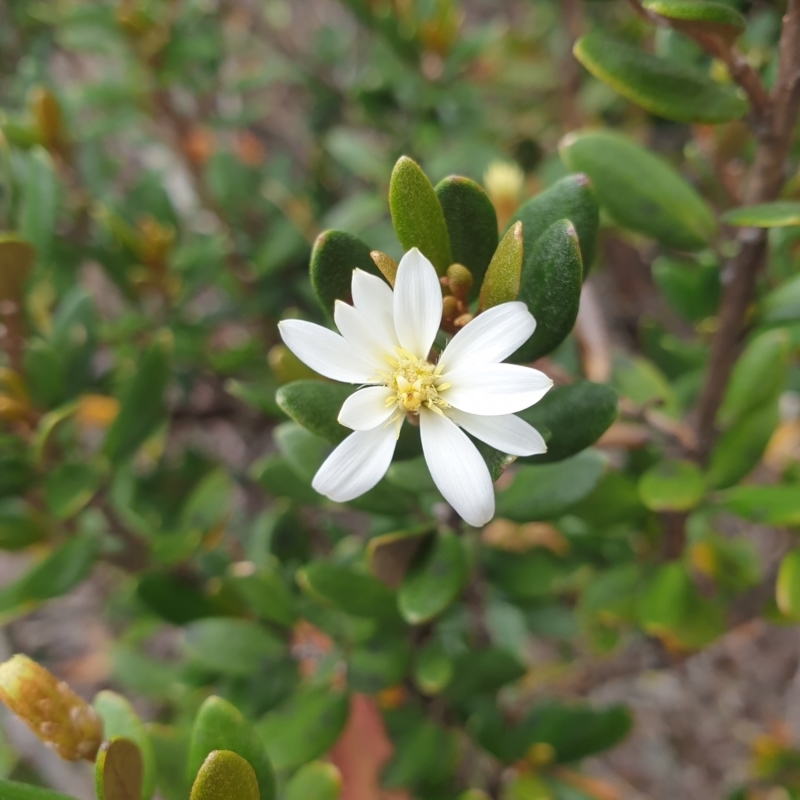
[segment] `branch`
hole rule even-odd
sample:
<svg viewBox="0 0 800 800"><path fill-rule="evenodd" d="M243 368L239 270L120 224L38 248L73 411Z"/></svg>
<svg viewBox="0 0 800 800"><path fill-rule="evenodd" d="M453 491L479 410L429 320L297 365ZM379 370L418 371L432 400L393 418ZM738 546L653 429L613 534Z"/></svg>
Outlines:
<svg viewBox="0 0 800 800"><path fill-rule="evenodd" d="M698 403L695 419L700 458L706 458L715 438L714 421L740 347L746 314L752 298L757 275L763 263L767 245L766 230L756 228L743 228L738 235L739 251L724 268L721 275L724 289L720 310L718 328L712 344L709 366ZM785 179L785 165L791 142L792 133L800 108L800 0L790 0L784 17L778 56L778 72L770 99L770 107L756 133L757 149L744 198L745 206L777 199Z"/></svg>

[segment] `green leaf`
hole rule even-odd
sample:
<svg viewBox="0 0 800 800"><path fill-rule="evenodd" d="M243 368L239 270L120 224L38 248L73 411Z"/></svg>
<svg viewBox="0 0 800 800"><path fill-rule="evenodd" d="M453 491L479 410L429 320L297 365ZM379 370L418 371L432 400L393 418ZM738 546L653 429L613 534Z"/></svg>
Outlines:
<svg viewBox="0 0 800 800"><path fill-rule="evenodd" d="M800 620L800 549L795 549L785 555L780 565L776 583L776 600L779 610L787 617L794 620Z"/></svg>
<svg viewBox="0 0 800 800"><path fill-rule="evenodd" d="M482 555L488 580L512 598L518 600L542 598L554 592L556 582L570 572L573 568L569 563L556 556L550 551L543 548L535 548L525 553L510 553L494 550L487 550Z"/></svg>
<svg viewBox="0 0 800 800"><path fill-rule="evenodd" d="M576 41L573 52L578 61L597 78L607 84L624 97L655 115L680 122L719 123L740 119L747 111L748 105L734 88L718 83L696 70L671 60L663 59L645 52L634 46L598 31L594 31Z"/></svg>
<svg viewBox="0 0 800 800"><path fill-rule="evenodd" d="M385 620L398 620L396 604L395 593L374 577L360 573L346 566L324 561L315 561L298 571L297 580L300 587L312 597L331 605L353 616Z"/></svg>
<svg viewBox="0 0 800 800"><path fill-rule="evenodd" d="M587 381L577 381L569 385L553 387L538 403L518 414L536 429L545 429L551 433L547 443L547 452L539 455L517 458L518 462L539 463L556 462L575 455L595 443L616 419L618 411L616 393L608 386Z"/></svg>
<svg viewBox="0 0 800 800"><path fill-rule="evenodd" d="M25 160L25 174L22 186L22 200L19 215L19 229L21 237L35 245L37 255L41 261L46 262L50 260L58 215L59 197L60 192L52 159L47 151L37 146L30 151Z"/></svg>
<svg viewBox="0 0 800 800"><path fill-rule="evenodd" d="M561 158L569 169L585 172L591 179L601 203L619 225L654 238L667 246L685 250L700 250L711 241L716 229L712 211L698 194L667 162L619 134L605 131L573 133L561 139L560 148Z"/></svg>
<svg viewBox="0 0 800 800"><path fill-rule="evenodd" d="M176 625L183 625L202 618L216 615L218 610L204 592L191 582L186 577L163 572L150 572L142 574L136 586L136 595L150 610L166 621Z"/></svg>
<svg viewBox="0 0 800 800"><path fill-rule="evenodd" d="M142 796L143 770L143 762L141 752L135 743L123 737L116 737L104 742L98 754L95 764L95 787L98 800L133 800Z"/></svg>
<svg viewBox="0 0 800 800"><path fill-rule="evenodd" d="M719 495L718 502L725 508L736 515L755 522L776 527L793 526L800 526L800 485L779 484L763 486L752 485L734 486Z"/></svg>
<svg viewBox="0 0 800 800"><path fill-rule="evenodd" d="M328 442L294 422L285 422L277 426L272 433L275 443L280 453L297 476L306 481L310 482L325 459L330 450Z"/></svg>
<svg viewBox="0 0 800 800"><path fill-rule="evenodd" d="M533 334L512 357L514 361L532 361L550 353L570 334L576 320L579 306L583 271L580 248L576 231L572 223L567 220L561 220L552 224L537 241L531 254L524 259L519 296L527 305L536 322L536 328Z"/></svg>
<svg viewBox="0 0 800 800"><path fill-rule="evenodd" d="M142 772L141 795L142 800L151 800L155 786L155 755L152 743L143 724L130 704L125 698L111 691L102 691L94 697L93 705L103 722L104 737L108 740L119 737L129 740L137 746L142 759L143 768Z"/></svg>
<svg viewBox="0 0 800 800"><path fill-rule="evenodd" d="M730 210L721 215L721 221L734 226L766 228L800 226L800 201L776 201L774 202L742 207Z"/></svg>
<svg viewBox="0 0 800 800"><path fill-rule="evenodd" d="M403 618L411 624L416 625L430 620L440 614L454 602L463 588L467 574L467 564L465 554L459 538L448 530L439 533L427 547L417 555L410 569L406 574L398 591L397 598L398 607Z"/></svg>
<svg viewBox="0 0 800 800"><path fill-rule="evenodd" d="M439 274L443 275L453 261L447 226L442 208L432 185L417 163L404 155L397 162L392 172L389 190L389 203L393 226L399 242L406 252L416 247L431 261Z"/></svg>
<svg viewBox="0 0 800 800"><path fill-rule="evenodd" d="M716 422L721 428L729 428L745 415L777 397L783 388L786 381L790 349L788 337L785 330L772 330L764 333L752 340L737 361L725 390L723 400L717 415Z"/></svg>
<svg viewBox="0 0 800 800"><path fill-rule="evenodd" d="M184 646L189 656L205 667L223 674L246 676L264 668L265 664L278 659L284 654L286 648L283 642L258 624L245 619L217 618L205 618L192 623L185 628Z"/></svg>
<svg viewBox="0 0 800 800"><path fill-rule="evenodd" d="M327 313L332 316L335 300L349 300L351 296L352 271L357 268L367 271L373 274L378 274L370 255L370 248L355 236L342 231L330 230L324 232L317 237L312 252L310 262L310 273L311 285L320 304Z"/></svg>
<svg viewBox="0 0 800 800"><path fill-rule="evenodd" d="M50 513L59 519L68 519L74 516L79 512L89 503L99 487L102 480L102 474L87 463L63 463L47 474L44 484L44 498Z"/></svg>
<svg viewBox="0 0 800 800"><path fill-rule="evenodd" d="M592 491L605 470L606 460L599 452L588 450L571 458L555 464L523 466L515 474L510 486L497 494L496 515L520 522L551 519L559 516Z"/></svg>
<svg viewBox="0 0 800 800"><path fill-rule="evenodd" d="M189 751L188 766L189 779L193 779L210 753L216 750L226 749L232 751L245 760L252 768L256 779L261 800L273 800L276 793L275 778L270 760L263 743L255 729L232 704L217 696L211 696L205 700L199 710L193 726Z"/></svg>
<svg viewBox="0 0 800 800"><path fill-rule="evenodd" d="M392 636L380 633L368 640L353 646L348 655L347 664L347 675L348 685L352 690L366 694L374 694L382 690L402 683L407 673L410 654L410 645L403 636Z"/></svg>
<svg viewBox="0 0 800 800"><path fill-rule="evenodd" d="M506 650L491 646L479 651L463 653L453 661L453 676L445 691L445 696L449 702L456 704L468 702L477 696L493 694L504 685L517 680L525 674L525 669L516 657Z"/></svg>
<svg viewBox="0 0 800 800"><path fill-rule="evenodd" d="M446 653L438 642L431 642L422 649L418 651L414 666L414 681L416 685L423 694L431 696L441 693L451 681L454 673L454 667L452 659Z"/></svg>
<svg viewBox="0 0 800 800"><path fill-rule="evenodd" d="M188 781L186 778L189 741L189 732L183 727L178 728L156 723L150 723L147 727L148 734L153 742L156 754L157 770L157 790L164 800L186 800L189 794L194 775Z"/></svg>
<svg viewBox="0 0 800 800"><path fill-rule="evenodd" d="M423 796L420 790L427 786L440 786L451 780L456 766L458 754L457 743L454 733L421 716L393 739L394 752L390 762L384 767L381 777L381 785L388 789L414 790L413 797ZM433 797L441 797L439 793Z"/></svg>
<svg viewBox="0 0 800 800"><path fill-rule="evenodd" d="M709 34L720 37L730 45L746 28L746 19L727 3L702 0L643 0L642 4L648 11L668 19L676 29L696 39Z"/></svg>
<svg viewBox="0 0 800 800"><path fill-rule="evenodd" d="M259 568L250 562L240 562L230 566L226 579L248 607L263 619L289 628L298 620L295 600L279 573L276 569Z"/></svg>
<svg viewBox="0 0 800 800"><path fill-rule="evenodd" d="M30 570L17 585L16 594L21 602L46 600L65 594L86 578L90 572L99 549L99 544L95 534L82 533L73 536Z"/></svg>
<svg viewBox="0 0 800 800"><path fill-rule="evenodd" d="M201 766L191 790L190 800L259 800L259 789L255 774L250 764L236 753L226 750L218 750L211 753Z"/></svg>
<svg viewBox="0 0 800 800"><path fill-rule="evenodd" d="M310 487L310 480L302 479L296 475L285 458L275 456L271 456L255 463L251 469L252 478L265 490L276 497L286 497L307 504L317 504L322 500L321 496Z"/></svg>
<svg viewBox="0 0 800 800"><path fill-rule="evenodd" d="M342 776L336 766L328 762L314 761L301 767L287 783L284 792L284 800L338 800L341 794L342 786Z"/></svg>
<svg viewBox="0 0 800 800"><path fill-rule="evenodd" d="M172 348L172 337L167 331L157 335L142 357L135 375L129 380L120 397L120 411L109 428L104 441L104 452L114 465L118 465L132 457L139 447L155 431L165 418L162 398L170 377L170 355Z"/></svg>
<svg viewBox="0 0 800 800"><path fill-rule="evenodd" d="M344 384L335 384L312 380L301 380L284 385L277 390L276 399L279 407L296 422L311 432L337 445L353 431L338 423L338 415L345 400L355 391L355 387Z"/></svg>
<svg viewBox="0 0 800 800"><path fill-rule="evenodd" d="M761 311L763 315L763 321L769 323L782 323L800 320L800 274L785 282L767 295L761 303Z"/></svg>
<svg viewBox="0 0 800 800"><path fill-rule="evenodd" d="M45 538L47 531L43 520L35 512L28 502L18 497L7 497L0 500L0 550L16 550L23 549Z"/></svg>
<svg viewBox="0 0 800 800"><path fill-rule="evenodd" d="M507 231L496 250L491 260L480 288L479 308L487 309L500 304L516 300L519 292L523 259L523 232L522 223L516 222Z"/></svg>
<svg viewBox="0 0 800 800"><path fill-rule="evenodd" d="M525 262L531 256L537 241L551 225L560 220L567 219L573 224L578 234L585 278L594 260L599 219L598 197L587 175L574 173L561 179L548 188L519 207L509 222L509 228L518 221L522 222L523 229Z"/></svg>
<svg viewBox="0 0 800 800"><path fill-rule="evenodd" d="M276 770L280 771L296 767L323 755L337 740L348 718L349 706L349 697L347 693L329 690L326 686L306 689L302 689L291 696L288 701L277 710L266 715L256 726Z"/></svg>
<svg viewBox="0 0 800 800"><path fill-rule="evenodd" d="M739 419L736 424L720 436L710 454L707 482L710 487L720 489L728 488L751 472L758 462L779 422L778 402L772 401L750 412Z"/></svg>
<svg viewBox="0 0 800 800"><path fill-rule="evenodd" d="M662 255L653 262L652 273L655 283L669 305L688 322L697 322L715 315L718 309L721 293L719 270L716 264L694 262Z"/></svg>
<svg viewBox="0 0 800 800"><path fill-rule="evenodd" d="M434 189L443 213L450 241L452 262L461 264L469 269L474 279L470 297L476 296L498 245L498 222L494 207L482 187L470 179L459 176L451 176L441 181Z"/></svg>
<svg viewBox="0 0 800 800"><path fill-rule="evenodd" d="M382 583L392 589L399 588L405 575L417 552L424 543L436 530L435 524L425 523L410 529L385 534L371 538L367 543L366 558L372 572Z"/></svg>
<svg viewBox="0 0 800 800"><path fill-rule="evenodd" d="M74 797L40 787L8 780L0 779L0 796L4 800L76 800Z"/></svg>
<svg viewBox="0 0 800 800"><path fill-rule="evenodd" d="M13 234L2 234L0 238L0 301L10 301L18 304L23 296L23 291L28 277L34 265L36 252L33 246L22 238Z"/></svg>
<svg viewBox="0 0 800 800"><path fill-rule="evenodd" d="M674 461L664 460L657 463L645 472L639 480L638 491L644 505L652 511L686 511L697 505L702 499L705 493L705 483L702 473L695 465L687 461Z"/></svg>

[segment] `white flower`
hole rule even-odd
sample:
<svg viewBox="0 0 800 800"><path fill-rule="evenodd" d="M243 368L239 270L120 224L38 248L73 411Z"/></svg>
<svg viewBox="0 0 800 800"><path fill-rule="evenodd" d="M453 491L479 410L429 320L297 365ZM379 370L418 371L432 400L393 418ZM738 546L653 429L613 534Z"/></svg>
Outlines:
<svg viewBox="0 0 800 800"><path fill-rule="evenodd" d="M442 292L437 273L429 261L415 248L404 255L397 269L394 291L383 280L356 268L352 275L352 305L336 300L334 318L341 336L319 325L295 319L279 323L281 337L294 354L319 374L338 381L364 385L344 402L337 420L354 431L331 454L317 472L312 484L315 490L337 502L346 502L368 491L384 476L391 462L402 423L409 416L418 417L424 457L437 488L462 518L475 527L487 523L494 515L494 494L489 469L466 432L509 455L530 455L547 451L542 435L515 414L537 402L553 384L542 372L523 366L500 363L531 337L536 323L523 302L511 302L495 306L475 317L452 338L437 360L430 353L442 317Z"/></svg>

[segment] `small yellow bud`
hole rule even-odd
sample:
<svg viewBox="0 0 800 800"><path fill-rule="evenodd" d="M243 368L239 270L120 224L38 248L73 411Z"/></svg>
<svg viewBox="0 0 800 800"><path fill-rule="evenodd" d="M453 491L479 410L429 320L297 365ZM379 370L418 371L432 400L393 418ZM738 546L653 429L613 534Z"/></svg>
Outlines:
<svg viewBox="0 0 800 800"><path fill-rule="evenodd" d="M80 397L76 412L76 419L82 427L93 427L104 428L109 426L116 417L119 411L119 401L115 398L108 396L93 394L85 394Z"/></svg>
<svg viewBox="0 0 800 800"><path fill-rule="evenodd" d="M102 741L103 732L101 720L92 707L48 671L24 655L15 655L11 659L0 665L0 698L12 712L22 719L40 739L52 747L62 759L74 761L84 759L93 762Z"/></svg>
<svg viewBox="0 0 800 800"><path fill-rule="evenodd" d="M497 212L499 229L504 229L508 221L518 206L524 182L524 174L522 170L517 164L499 161L493 161L484 174L484 187Z"/></svg>
<svg viewBox="0 0 800 800"><path fill-rule="evenodd" d="M461 300L465 299L473 284L473 277L469 269L460 264L452 264L447 270L448 285L453 296Z"/></svg>
<svg viewBox="0 0 800 800"><path fill-rule="evenodd" d="M398 264L389 256L379 251L371 251L370 256L381 273L393 288L394 285Z"/></svg>

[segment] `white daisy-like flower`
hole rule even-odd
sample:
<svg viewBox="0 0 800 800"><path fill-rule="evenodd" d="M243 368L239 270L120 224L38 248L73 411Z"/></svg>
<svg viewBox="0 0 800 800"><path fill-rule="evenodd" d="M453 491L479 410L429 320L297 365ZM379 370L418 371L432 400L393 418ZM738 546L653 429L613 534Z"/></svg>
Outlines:
<svg viewBox="0 0 800 800"><path fill-rule="evenodd" d="M458 331L437 358L431 351L442 317L442 289L433 265L415 248L406 253L398 265L394 289L378 277L355 268L352 279L352 305L337 300L333 317L340 334L301 319L280 322L281 337L292 352L316 372L331 379L364 386L344 401L337 421L355 431L336 447L317 472L311 485L316 491L339 503L352 500L375 486L389 468L403 421L412 416L418 421L424 457L433 480L442 495L463 519L475 527L487 523L494 514L494 489L486 463L466 433L507 454L519 456L546 452L543 436L515 414L539 401L553 384L540 370L501 362L532 336L536 322L523 302L509 302L487 309Z"/></svg>

